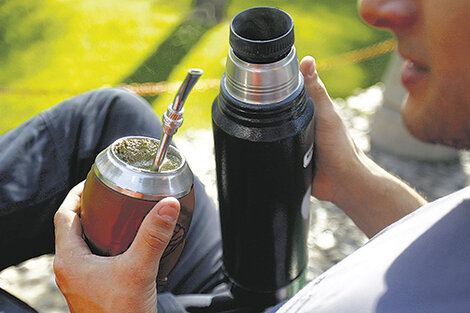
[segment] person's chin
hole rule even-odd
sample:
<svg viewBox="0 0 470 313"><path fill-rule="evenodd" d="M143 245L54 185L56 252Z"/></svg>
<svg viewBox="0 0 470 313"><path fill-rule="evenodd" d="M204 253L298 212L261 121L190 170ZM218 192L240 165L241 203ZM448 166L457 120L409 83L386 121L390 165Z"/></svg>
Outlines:
<svg viewBox="0 0 470 313"><path fill-rule="evenodd" d="M434 121L427 116L418 114L410 109L409 103L405 103L402 108L402 118L405 126L409 133L415 138L425 143L432 144L436 144L458 149L470 149L470 138L465 137L464 133L458 131L452 128L446 127L438 121Z"/></svg>
<svg viewBox="0 0 470 313"><path fill-rule="evenodd" d="M432 134L428 133L433 130L427 125L428 119L423 111L423 110L411 95L408 95L404 100L401 111L402 118L405 126L408 131L412 136L421 141L429 143L435 143Z"/></svg>

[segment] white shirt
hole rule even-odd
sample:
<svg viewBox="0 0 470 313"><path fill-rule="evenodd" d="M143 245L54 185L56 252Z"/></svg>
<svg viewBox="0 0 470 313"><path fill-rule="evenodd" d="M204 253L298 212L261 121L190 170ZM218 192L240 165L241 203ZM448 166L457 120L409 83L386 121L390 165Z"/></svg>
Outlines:
<svg viewBox="0 0 470 313"><path fill-rule="evenodd" d="M441 312L470 312L470 186L457 192L426 205L393 224L378 234L362 247L303 288L300 292L282 306L277 312L366 313L372 312L389 313L398 312L402 313Z"/></svg>

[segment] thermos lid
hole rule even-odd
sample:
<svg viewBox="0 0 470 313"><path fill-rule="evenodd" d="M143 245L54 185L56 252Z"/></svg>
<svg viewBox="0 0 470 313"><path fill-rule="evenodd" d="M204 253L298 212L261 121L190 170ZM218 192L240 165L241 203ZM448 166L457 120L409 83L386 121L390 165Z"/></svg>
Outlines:
<svg viewBox="0 0 470 313"><path fill-rule="evenodd" d="M277 8L269 7L254 7L243 11L239 13L232 19L230 27L230 44L236 56L246 62L264 64L279 61L288 55L294 43L294 25L293 20L289 14Z"/></svg>

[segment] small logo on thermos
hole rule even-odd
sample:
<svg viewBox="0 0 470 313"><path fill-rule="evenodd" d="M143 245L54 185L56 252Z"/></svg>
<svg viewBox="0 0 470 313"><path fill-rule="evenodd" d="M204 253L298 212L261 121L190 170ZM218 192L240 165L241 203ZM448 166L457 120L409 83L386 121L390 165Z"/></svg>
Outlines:
<svg viewBox="0 0 470 313"><path fill-rule="evenodd" d="M307 168L311 161L313 156L313 150L314 148L313 143L312 143L308 150L305 154L303 160L303 167L306 168Z"/></svg>

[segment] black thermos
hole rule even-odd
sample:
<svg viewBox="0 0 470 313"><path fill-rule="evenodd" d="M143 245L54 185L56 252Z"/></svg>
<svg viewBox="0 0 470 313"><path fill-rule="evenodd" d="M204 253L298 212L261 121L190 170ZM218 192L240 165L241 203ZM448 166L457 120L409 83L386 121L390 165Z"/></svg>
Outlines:
<svg viewBox="0 0 470 313"><path fill-rule="evenodd" d="M305 89L303 77L300 72L294 42L293 20L287 13L277 8L265 7L256 7L242 11L232 19L230 29L230 47L225 73L221 81L220 92L213 104L212 115L218 189L223 245L223 259L225 271L232 284L232 292L236 298L251 304L271 305L291 296L304 284L307 261L307 239L313 166L312 161L314 145L313 121L314 105Z"/></svg>

